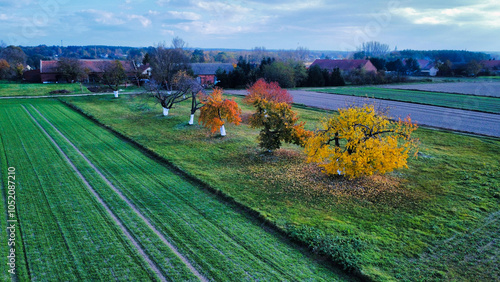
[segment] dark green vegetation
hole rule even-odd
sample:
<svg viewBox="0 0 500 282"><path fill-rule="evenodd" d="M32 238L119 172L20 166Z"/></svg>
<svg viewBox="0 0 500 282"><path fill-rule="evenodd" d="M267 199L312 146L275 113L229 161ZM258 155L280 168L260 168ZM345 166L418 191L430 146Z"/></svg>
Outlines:
<svg viewBox="0 0 500 282"><path fill-rule="evenodd" d="M92 93L85 87L80 87L80 84L28 84L12 83L4 81L0 81L0 97L28 96L51 96L50 92L60 90L68 90L70 93L67 94L73 94Z"/></svg>
<svg viewBox="0 0 500 282"><path fill-rule="evenodd" d="M257 219L242 212L233 204L224 203L216 196L204 190L164 164L147 157L136 148L57 101L23 100L3 100L0 105L1 120L0 173L3 181L8 167L16 167L17 179L17 203L20 232L17 236L18 275L21 280L77 281L88 280L125 280L140 281L153 279L155 274L103 207L88 190L78 176L37 123L49 134L138 243L164 276L173 281L195 280L196 278L183 263L110 187L96 171L57 130L79 149L95 166L179 251L203 275L209 279L219 281L262 280L282 280L301 281L309 279L330 281L348 279L325 262L317 261L311 254L290 242ZM3 228L0 249L6 254L7 237ZM5 227L5 215L0 222Z"/></svg>
<svg viewBox="0 0 500 282"><path fill-rule="evenodd" d="M499 280L498 258L500 253L498 238L500 195L500 140L496 138L485 138L425 129L417 130L416 135L421 141L419 159L409 159L410 169L398 171L388 176L378 176L352 181L324 176L315 166L304 163L305 156L297 146L289 145L271 155L260 153L256 139L259 130L250 129L246 123L252 109L240 103L243 109L243 126L227 126L228 136L224 138L213 136L199 126L188 126L189 104L181 104L171 111L171 116L163 117L159 106L150 100L140 97L123 97L117 100L105 96L66 99L98 120L162 156L186 172L200 179L241 203L257 211L296 238L306 240L317 253L336 256L335 261L344 266L358 268L370 277L381 280ZM325 111L294 107L309 129L313 129Z"/></svg>
<svg viewBox="0 0 500 282"><path fill-rule="evenodd" d="M391 100L438 106L460 109L484 112L500 114L500 98L490 97L484 97L468 95L446 93L418 91L409 90L389 89L373 87L344 87L340 88L315 89L312 91L334 94L346 95Z"/></svg>

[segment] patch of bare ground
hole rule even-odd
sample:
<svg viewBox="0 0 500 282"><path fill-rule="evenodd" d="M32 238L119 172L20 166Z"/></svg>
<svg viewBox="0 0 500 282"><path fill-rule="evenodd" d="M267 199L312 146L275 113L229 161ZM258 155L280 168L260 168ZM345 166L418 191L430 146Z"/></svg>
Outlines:
<svg viewBox="0 0 500 282"><path fill-rule="evenodd" d="M333 203L340 203L352 200L393 207L411 207L429 197L425 193L406 188L407 180L399 174L374 175L352 180L337 175L333 176L326 175L315 163L306 163L306 156L301 152L293 150L281 149L273 153L249 154L249 161L255 164L249 167L255 176L264 179L269 193L285 195L289 197L322 199Z"/></svg>

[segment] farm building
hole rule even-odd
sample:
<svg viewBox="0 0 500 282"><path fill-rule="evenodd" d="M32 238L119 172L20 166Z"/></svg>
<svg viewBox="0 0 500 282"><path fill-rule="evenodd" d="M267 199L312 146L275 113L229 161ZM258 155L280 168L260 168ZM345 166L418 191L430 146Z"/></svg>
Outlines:
<svg viewBox="0 0 500 282"><path fill-rule="evenodd" d="M424 76L436 76L438 71L438 69L432 61L423 59L419 59L421 60L417 60L420 68L420 74Z"/></svg>
<svg viewBox="0 0 500 282"><path fill-rule="evenodd" d="M358 60L342 60L320 59L316 59L311 65L311 67L316 65L320 67L321 69L325 69L331 72L337 68L344 72L349 72L358 69L363 69L368 72L377 72L376 67L368 60L356 59Z"/></svg>
<svg viewBox="0 0 500 282"><path fill-rule="evenodd" d="M498 75L500 75L500 60L482 60L484 61L480 61L480 63L483 67L483 71L486 72L494 73Z"/></svg>
<svg viewBox="0 0 500 282"><path fill-rule="evenodd" d="M53 83L62 81L62 76L58 69L58 60L53 60L45 61L41 60L40 63L40 69L30 73L29 72L29 76L25 76L25 80L30 82ZM88 81L96 80L101 75L108 64L112 62L111 60L79 60L82 65L83 69L88 73ZM124 68L126 72L128 77L134 78L137 72L146 75L150 74L151 68L147 65L143 65L136 68L131 61L120 61Z"/></svg>
<svg viewBox="0 0 500 282"><path fill-rule="evenodd" d="M194 74L197 78L198 82L203 85L211 85L215 83L216 77L215 75L217 70L220 69L224 70L228 73L234 69L233 64L229 63L192 63L191 66Z"/></svg>

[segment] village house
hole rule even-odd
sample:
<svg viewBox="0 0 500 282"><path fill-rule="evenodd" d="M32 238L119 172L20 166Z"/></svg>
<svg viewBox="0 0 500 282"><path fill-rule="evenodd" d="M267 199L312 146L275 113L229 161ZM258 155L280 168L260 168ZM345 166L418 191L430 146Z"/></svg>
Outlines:
<svg viewBox="0 0 500 282"><path fill-rule="evenodd" d="M367 72L377 72L376 68L369 60L355 59L357 60L350 59L342 60L320 59L316 59L311 65L311 67L316 65L323 69L327 70L330 72L337 68L345 73L358 69L363 69Z"/></svg>
<svg viewBox="0 0 500 282"><path fill-rule="evenodd" d="M416 61L418 62L420 69L420 75L425 76L431 76L433 77L437 75L438 69L435 65L435 63L430 60L421 59Z"/></svg>
<svg viewBox="0 0 500 282"><path fill-rule="evenodd" d="M480 61L480 63L483 67L482 73L483 72L488 72L492 74L500 75L500 60L484 60Z"/></svg>
<svg viewBox="0 0 500 282"><path fill-rule="evenodd" d="M215 84L216 79L216 73L218 69L224 70L228 73L234 70L234 65L230 63L192 63L191 66L194 74L197 78L197 81L202 85L211 85Z"/></svg>
<svg viewBox="0 0 500 282"><path fill-rule="evenodd" d="M25 81L37 83L51 83L64 82L62 75L58 70L58 60L48 60L46 61L40 60L40 69L27 72L25 72L24 77ZM88 81L98 81L108 64L112 63L112 60L78 60L88 75ZM120 61L124 68L130 80L134 80L138 74L146 76L150 76L151 68L147 65L142 65L137 67L130 61Z"/></svg>

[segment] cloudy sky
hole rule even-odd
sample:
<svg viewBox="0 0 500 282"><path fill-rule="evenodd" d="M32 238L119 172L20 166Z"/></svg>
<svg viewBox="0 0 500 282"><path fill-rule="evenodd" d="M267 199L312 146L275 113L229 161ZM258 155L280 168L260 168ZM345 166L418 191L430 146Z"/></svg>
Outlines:
<svg viewBox="0 0 500 282"><path fill-rule="evenodd" d="M179 36L192 47L209 48L228 48L249 49L260 46L270 49L295 49L300 46L315 50L332 50L349 51L368 41L377 41L388 44L393 49L455 49L475 51L500 51L500 0L357 0L345 1L323 0L239 0L231 1L215 0L211 1L193 0L90 0L82 1L60 0L0 0L0 40L7 44L20 45L61 45L84 45L153 46L162 42L169 44L173 36Z"/></svg>

